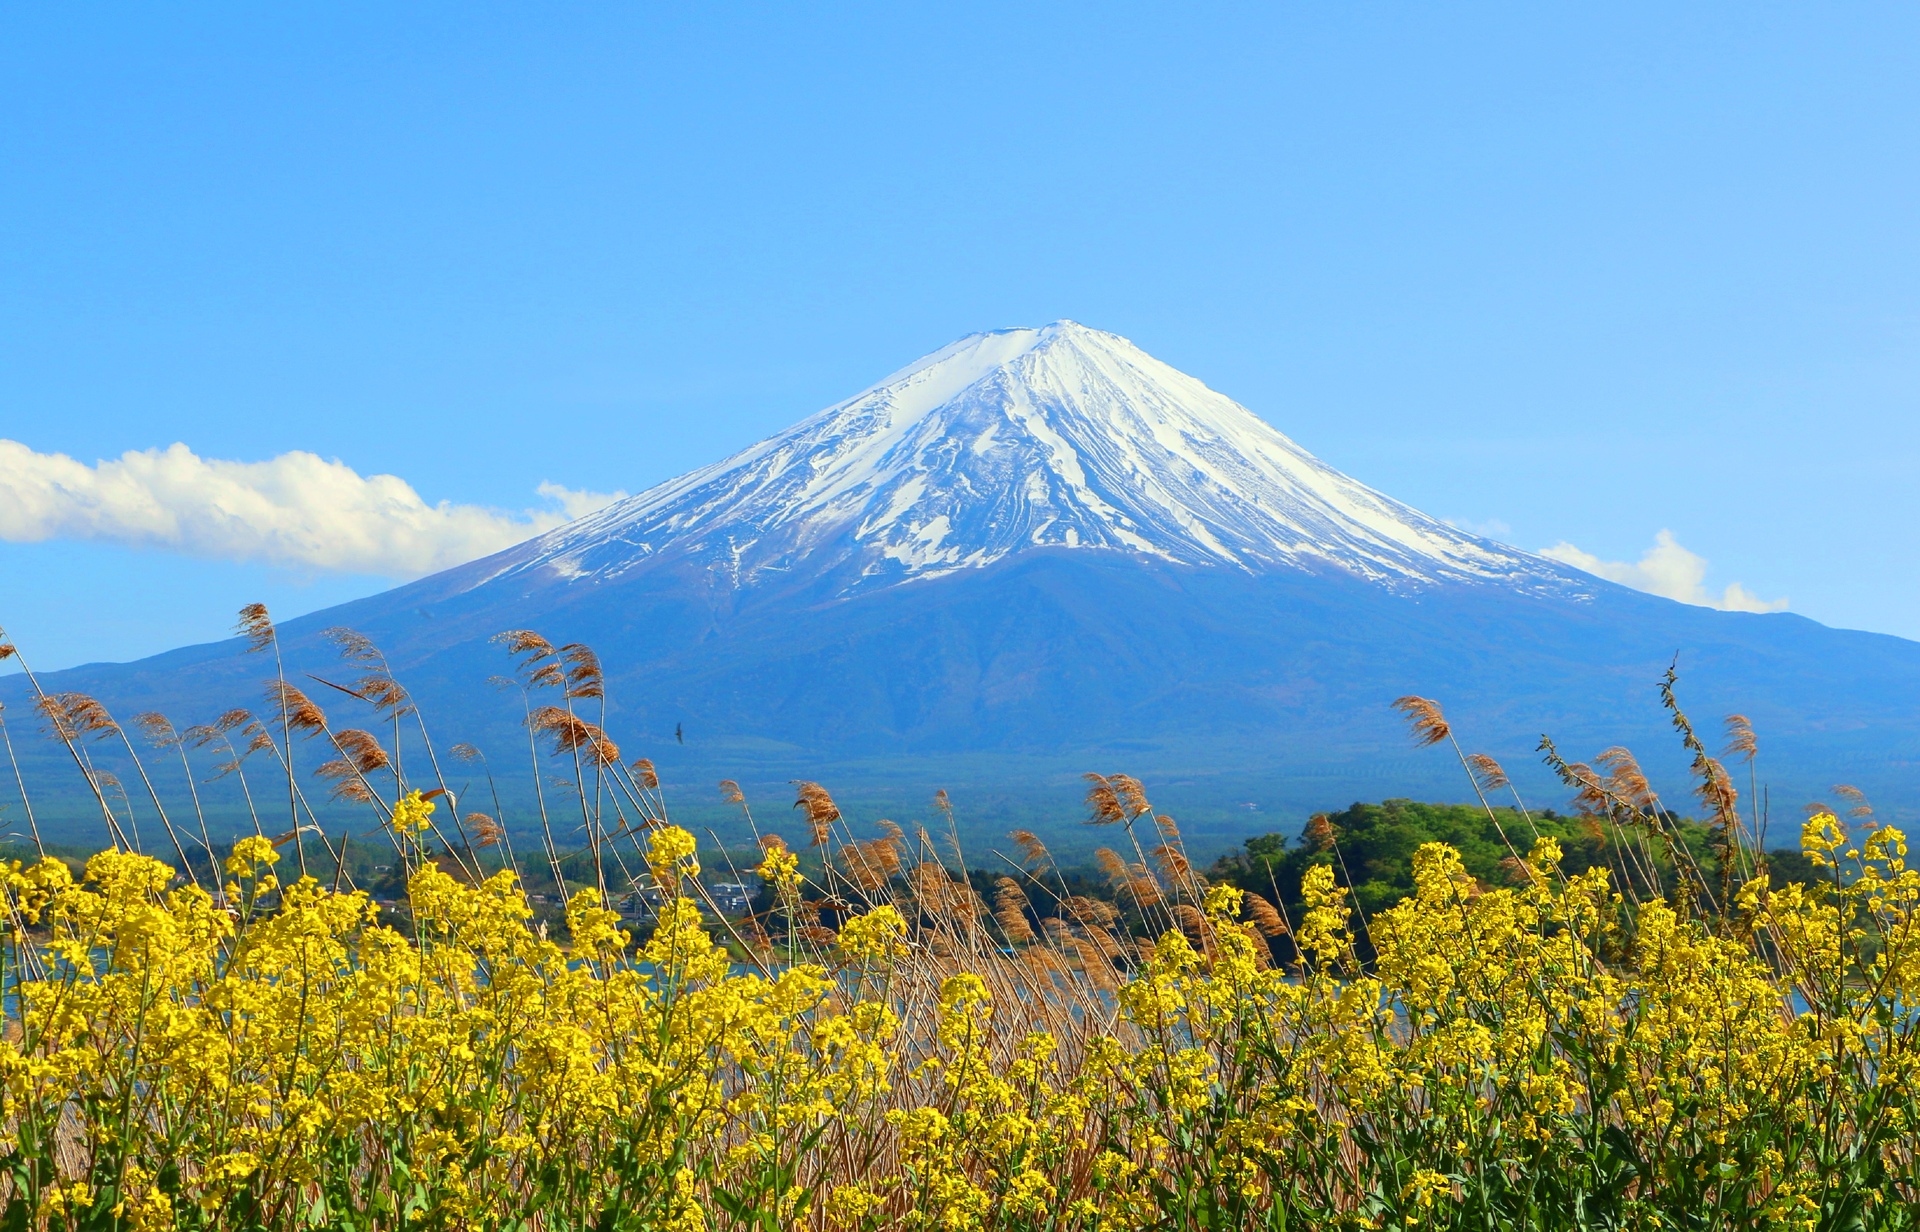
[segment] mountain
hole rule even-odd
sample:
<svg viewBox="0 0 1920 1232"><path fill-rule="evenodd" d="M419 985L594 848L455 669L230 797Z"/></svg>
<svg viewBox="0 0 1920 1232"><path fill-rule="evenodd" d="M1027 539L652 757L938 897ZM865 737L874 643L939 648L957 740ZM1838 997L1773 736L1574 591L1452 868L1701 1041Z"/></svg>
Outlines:
<svg viewBox="0 0 1920 1232"><path fill-rule="evenodd" d="M489 637L511 627L594 645L608 668L610 731L677 781L819 779L877 800L916 799L936 786L1008 802L1031 797L1067 821L1075 771L1127 769L1160 786L1222 839L1364 797L1469 794L1458 766L1408 747L1387 703L1406 692L1439 697L1470 747L1494 753L1542 804L1562 798L1532 757L1543 730L1579 757L1627 742L1663 784L1681 791L1684 766L1653 687L1677 654L1684 698L1706 729L1737 709L1761 729L1763 771L1787 811L1838 781L1858 782L1895 816L1920 808L1910 771L1920 753L1920 643L1826 628L1791 614L1720 613L1639 594L1440 522L1333 470L1242 406L1112 334L1064 323L964 337L856 395L730 457L496 555L284 626L290 669L332 675L322 629L345 624L376 639L445 737L524 754L520 700L485 685L511 666ZM229 643L56 674L47 686L95 693L120 713L157 706L191 720L257 699L262 666Z"/></svg>
<svg viewBox="0 0 1920 1232"><path fill-rule="evenodd" d="M802 576L827 583L821 593L842 598L905 582L990 566L1035 548L1109 550L1167 563L1248 570L1333 567L1393 588L1445 582L1496 581L1518 588L1565 587L1567 572L1549 562L1463 533L1334 471L1241 406L1114 335L1064 321L1045 327L973 335L935 352L858 395L717 464L669 482L496 557L483 573L489 583L531 573L569 584L609 582L667 560L696 562L737 590Z"/></svg>

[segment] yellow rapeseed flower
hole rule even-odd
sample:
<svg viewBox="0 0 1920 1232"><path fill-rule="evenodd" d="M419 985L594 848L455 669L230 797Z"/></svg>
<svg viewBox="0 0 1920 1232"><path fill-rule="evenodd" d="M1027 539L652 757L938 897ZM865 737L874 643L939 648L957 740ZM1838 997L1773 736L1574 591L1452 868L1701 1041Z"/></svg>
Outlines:
<svg viewBox="0 0 1920 1232"><path fill-rule="evenodd" d="M418 789L407 793L394 806L390 823L391 829L397 834L408 837L415 837L429 830L432 825L431 816L435 810L435 802L425 798Z"/></svg>
<svg viewBox="0 0 1920 1232"><path fill-rule="evenodd" d="M904 940L907 930L906 922L897 909L890 904L884 904L846 921L838 932L837 945L853 959L864 961L893 959L908 953Z"/></svg>

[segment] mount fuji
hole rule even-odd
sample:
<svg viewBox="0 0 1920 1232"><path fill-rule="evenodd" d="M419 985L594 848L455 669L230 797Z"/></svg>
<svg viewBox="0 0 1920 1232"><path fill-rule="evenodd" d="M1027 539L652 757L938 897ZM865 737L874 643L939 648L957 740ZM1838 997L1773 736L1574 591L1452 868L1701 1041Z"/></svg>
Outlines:
<svg viewBox="0 0 1920 1232"><path fill-rule="evenodd" d="M1544 560L1466 535L1335 472L1238 404L1115 336L1064 321L1045 327L973 335L931 354L858 395L717 464L667 483L499 556L488 581L543 571L566 582L606 583L666 558L701 562L738 590L793 576L817 578L837 598L995 564L1041 547L1118 552L1156 561L1202 567L1337 569L1392 588L1451 582L1501 582L1513 587L1564 586L1567 574Z"/></svg>
<svg viewBox="0 0 1920 1232"><path fill-rule="evenodd" d="M609 728L630 753L652 756L669 778L820 779L848 787L1061 792L1076 771L1126 769L1163 785L1219 833L1278 823L1232 812L1336 807L1356 798L1467 793L1457 769L1408 748L1387 704L1407 692L1439 698L1464 741L1495 756L1549 804L1560 790L1527 768L1543 731L1576 756L1624 742L1676 787L1685 764L1656 701L1655 682L1678 655L1683 698L1704 728L1739 710L1761 731L1763 775L1788 809L1839 781L1859 784L1894 816L1920 809L1920 642L1827 628L1794 615L1716 612L1642 594L1447 525L1332 469L1244 407L1114 335L1065 321L966 337L737 454L493 556L283 626L289 669L326 673L322 629L345 624L375 638L448 740L518 741L519 698L496 697L485 682L509 667L489 637L511 627L593 645L608 668ZM118 711L161 707L190 722L258 697L261 667L226 643L54 674L47 687L93 692Z"/></svg>

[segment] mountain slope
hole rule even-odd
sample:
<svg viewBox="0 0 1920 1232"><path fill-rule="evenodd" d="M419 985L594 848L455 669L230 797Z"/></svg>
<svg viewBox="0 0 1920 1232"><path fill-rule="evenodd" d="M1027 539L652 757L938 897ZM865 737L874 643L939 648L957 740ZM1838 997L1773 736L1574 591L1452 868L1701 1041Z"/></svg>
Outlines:
<svg viewBox="0 0 1920 1232"><path fill-rule="evenodd" d="M1539 804L1561 798L1532 755L1542 731L1579 757L1619 742L1636 747L1662 787L1684 791L1684 770L1653 686L1678 654L1684 697L1705 730L1738 709L1761 729L1764 771L1785 810L1843 780L1868 789L1888 816L1920 812L1920 643L1829 629L1792 615L1721 613L1635 593L1447 526L1330 469L1239 405L1111 335L1064 323L962 338L856 396L729 458L497 555L283 627L290 674L338 678L322 629L346 624L374 637L447 740L472 740L502 757L526 757L520 695L485 683L511 666L489 637L511 627L594 645L609 670L609 728L631 755L652 756L672 781L827 779L852 802L906 785L1037 799L1068 819L1075 771L1125 768L1170 786L1161 800L1229 835L1234 823L1224 804L1237 799L1295 811L1393 795L1459 798L1469 787L1438 752L1412 753L1387 705L1409 691L1441 698L1467 744L1498 756ZM184 724L257 699L265 665L229 643L56 674L47 685L96 693L120 714L159 707ZM356 703L316 686L344 725L365 725Z"/></svg>

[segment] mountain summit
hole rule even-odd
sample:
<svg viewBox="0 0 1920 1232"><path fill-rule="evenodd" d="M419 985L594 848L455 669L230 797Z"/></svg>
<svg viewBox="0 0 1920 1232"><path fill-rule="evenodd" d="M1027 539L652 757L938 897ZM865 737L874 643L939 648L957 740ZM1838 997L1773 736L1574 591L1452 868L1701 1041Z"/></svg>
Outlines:
<svg viewBox="0 0 1920 1232"><path fill-rule="evenodd" d="M653 488L502 555L486 580L530 572L548 581L611 580L644 565L674 560L702 564L738 588L805 575L828 579L840 595L982 567L1034 548L1113 550L1184 565L1342 570L1388 586L1496 580L1525 587L1576 584L1553 563L1464 533L1334 471L1239 404L1114 335L1061 320L1045 327L973 334L928 355L852 398L709 467Z"/></svg>

